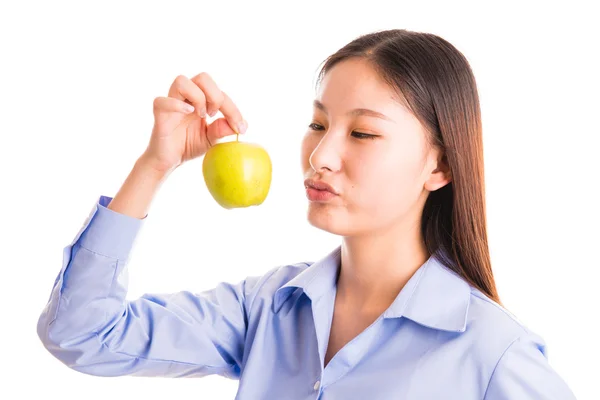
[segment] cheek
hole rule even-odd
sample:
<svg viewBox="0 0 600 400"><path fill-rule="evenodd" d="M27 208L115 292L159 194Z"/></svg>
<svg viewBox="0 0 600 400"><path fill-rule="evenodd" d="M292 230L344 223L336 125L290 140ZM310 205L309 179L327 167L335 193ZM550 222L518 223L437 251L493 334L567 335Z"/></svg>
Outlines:
<svg viewBox="0 0 600 400"><path fill-rule="evenodd" d="M415 156L399 150L390 149L384 153L379 152L375 154L362 156L353 166L351 181L353 186L354 197L357 206L369 208L378 213L388 213L390 207L397 209L401 208L419 193L417 182L418 172L418 161Z"/></svg>

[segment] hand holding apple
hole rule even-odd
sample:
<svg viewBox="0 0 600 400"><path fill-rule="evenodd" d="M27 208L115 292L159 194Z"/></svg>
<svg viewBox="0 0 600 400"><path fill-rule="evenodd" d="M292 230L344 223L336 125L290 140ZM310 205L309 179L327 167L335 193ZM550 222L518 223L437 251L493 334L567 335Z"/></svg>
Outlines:
<svg viewBox="0 0 600 400"><path fill-rule="evenodd" d="M172 84L168 93L168 97L157 97L154 101L154 125L149 143L143 156L154 169L164 174L169 173L185 162L204 155L209 148L211 143L216 143L217 139L237 133L244 133L247 127L240 112L229 96L221 90L207 73L201 73L190 79L181 75L176 78ZM206 115L214 116L217 111L221 111L224 117L215 120L209 125L205 120Z"/></svg>
<svg viewBox="0 0 600 400"><path fill-rule="evenodd" d="M247 125L239 110L229 97L221 90L207 73L201 73L190 79L180 75L173 81L167 97L157 97L154 101L154 117L155 121L150 141L141 158L146 166L163 176L167 175L183 163L204 155L203 172L206 185L214 199L224 208L238 208L261 204L267 196L271 181L271 161L268 154L260 145L239 142L239 134L245 133ZM238 134L236 142L217 143L217 140L233 134ZM205 119L207 115L214 116L219 110L223 113L224 118L219 118L208 124Z"/></svg>

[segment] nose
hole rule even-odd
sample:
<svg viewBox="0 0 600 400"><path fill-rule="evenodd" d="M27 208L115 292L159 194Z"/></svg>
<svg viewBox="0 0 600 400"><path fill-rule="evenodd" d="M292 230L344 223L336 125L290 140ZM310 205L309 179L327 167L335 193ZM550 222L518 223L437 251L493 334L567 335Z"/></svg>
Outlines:
<svg viewBox="0 0 600 400"><path fill-rule="evenodd" d="M341 154L342 152L342 145L335 136L332 131L328 131L321 139L309 158L310 165L316 172L331 171L337 171L341 168L342 160Z"/></svg>

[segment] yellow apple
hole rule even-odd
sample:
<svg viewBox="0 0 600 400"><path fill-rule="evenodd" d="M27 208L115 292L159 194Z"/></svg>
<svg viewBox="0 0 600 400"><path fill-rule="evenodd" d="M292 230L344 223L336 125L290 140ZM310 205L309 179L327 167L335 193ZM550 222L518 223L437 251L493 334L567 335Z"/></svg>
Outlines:
<svg viewBox="0 0 600 400"><path fill-rule="evenodd" d="M272 164L268 153L261 145L235 140L237 141L224 142L216 144L207 151L204 157L202 170L206 186L212 196L220 206L227 209L257 206L263 203L267 196L270 188L272 176Z"/></svg>

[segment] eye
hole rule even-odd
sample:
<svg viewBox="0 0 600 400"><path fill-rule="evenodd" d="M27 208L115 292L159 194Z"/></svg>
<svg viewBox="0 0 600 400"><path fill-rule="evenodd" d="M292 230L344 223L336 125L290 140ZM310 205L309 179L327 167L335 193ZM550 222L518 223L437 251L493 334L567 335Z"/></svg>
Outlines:
<svg viewBox="0 0 600 400"><path fill-rule="evenodd" d="M313 130L319 130L317 131L324 130L324 127L320 125L315 123L312 123L308 125L309 128Z"/></svg>
<svg viewBox="0 0 600 400"><path fill-rule="evenodd" d="M358 139L374 139L378 137L378 135L375 135L363 133L356 131L352 131L352 136ZM321 125L316 123L312 123L308 125L309 129L317 131L322 131L326 129Z"/></svg>
<svg viewBox="0 0 600 400"><path fill-rule="evenodd" d="M376 135L367 134L355 131L353 131L352 134L353 137L360 139L374 139L378 136Z"/></svg>

